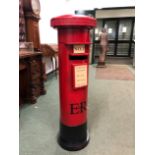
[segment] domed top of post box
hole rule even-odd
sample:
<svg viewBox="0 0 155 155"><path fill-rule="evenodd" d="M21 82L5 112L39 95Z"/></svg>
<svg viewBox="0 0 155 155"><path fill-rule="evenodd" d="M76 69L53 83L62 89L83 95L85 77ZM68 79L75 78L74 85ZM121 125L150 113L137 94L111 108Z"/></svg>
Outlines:
<svg viewBox="0 0 155 155"><path fill-rule="evenodd" d="M89 17L90 16L78 15L61 15L63 16L59 16L51 19L51 26L55 28L58 27L73 27L80 26L87 27L91 28L96 26L96 22L95 18Z"/></svg>

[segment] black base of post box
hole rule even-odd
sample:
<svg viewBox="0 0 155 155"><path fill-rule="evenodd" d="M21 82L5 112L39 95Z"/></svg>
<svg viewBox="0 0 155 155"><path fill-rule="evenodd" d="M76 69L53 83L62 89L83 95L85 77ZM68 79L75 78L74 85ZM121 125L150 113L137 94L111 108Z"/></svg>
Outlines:
<svg viewBox="0 0 155 155"><path fill-rule="evenodd" d="M60 131L58 137L58 142L61 147L67 150L71 151L75 151L83 149L89 142L89 135L87 129L87 123L83 124L79 126L74 127L70 127L66 126L61 123L60 124Z"/></svg>

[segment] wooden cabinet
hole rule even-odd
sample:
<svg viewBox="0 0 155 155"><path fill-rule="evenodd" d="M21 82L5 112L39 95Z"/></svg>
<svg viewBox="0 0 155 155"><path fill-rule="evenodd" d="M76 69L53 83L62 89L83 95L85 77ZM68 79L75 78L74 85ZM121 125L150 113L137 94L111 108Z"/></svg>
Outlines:
<svg viewBox="0 0 155 155"><path fill-rule="evenodd" d="M24 100L22 101L28 102L35 103L37 99L37 97L46 93L45 89L44 88L44 77L42 61L42 53L40 52L20 52L19 67L20 68L19 73L19 84L20 88L19 89L20 93L20 98Z"/></svg>
<svg viewBox="0 0 155 155"><path fill-rule="evenodd" d="M45 89L44 88L44 66L42 60L42 52L38 52L40 51L40 38L39 31L40 9L40 5L39 0L19 0L19 6L20 10L19 15L20 19L19 26L20 30L19 34L20 38L19 41L22 42L32 42L34 48L34 52L27 51L27 49L23 51L22 52L20 48L19 57L19 87L20 101L23 102L29 102L34 103L37 101L37 97L46 93Z"/></svg>

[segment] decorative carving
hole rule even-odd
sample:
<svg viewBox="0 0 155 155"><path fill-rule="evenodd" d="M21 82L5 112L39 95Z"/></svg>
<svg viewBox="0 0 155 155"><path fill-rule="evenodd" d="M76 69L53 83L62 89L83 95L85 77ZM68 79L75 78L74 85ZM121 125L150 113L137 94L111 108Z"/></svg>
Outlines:
<svg viewBox="0 0 155 155"><path fill-rule="evenodd" d="M21 54L22 56L20 58L20 68L22 68L24 62L25 66L25 71L23 72L20 71L20 91L22 95L21 98L28 102L35 103L37 99L37 97L46 93L45 89L44 88L43 72L42 55L41 53L37 52L33 53L32 51L32 53L25 55L22 52Z"/></svg>
<svg viewBox="0 0 155 155"><path fill-rule="evenodd" d="M25 42L26 40L26 35L25 24L24 13L23 8L23 4L22 0L19 0L19 42Z"/></svg>

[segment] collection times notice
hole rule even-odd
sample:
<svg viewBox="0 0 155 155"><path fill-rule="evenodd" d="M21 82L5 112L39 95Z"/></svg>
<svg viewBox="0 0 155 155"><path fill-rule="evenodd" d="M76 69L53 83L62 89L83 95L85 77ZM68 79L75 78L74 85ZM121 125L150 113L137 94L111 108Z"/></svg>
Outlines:
<svg viewBox="0 0 155 155"><path fill-rule="evenodd" d="M80 66L75 66L74 71L75 69L75 88L86 86L87 86L87 80L88 82L87 77L87 70L88 66L86 65L78 65Z"/></svg>

